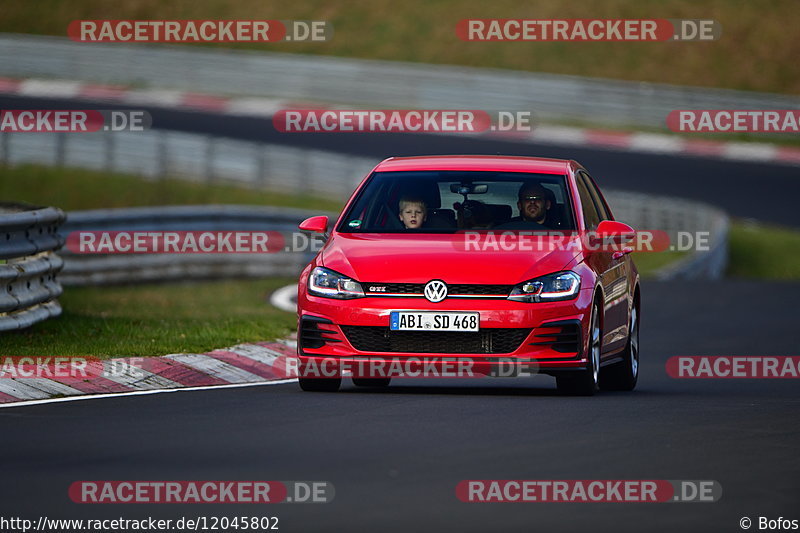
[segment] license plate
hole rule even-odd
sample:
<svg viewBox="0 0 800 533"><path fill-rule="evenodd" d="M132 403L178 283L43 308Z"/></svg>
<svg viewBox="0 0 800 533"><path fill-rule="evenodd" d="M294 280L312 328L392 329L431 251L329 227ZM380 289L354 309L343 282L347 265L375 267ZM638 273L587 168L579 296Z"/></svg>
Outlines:
<svg viewBox="0 0 800 533"><path fill-rule="evenodd" d="M416 311L392 311L390 315L390 330L401 331L451 331L474 332L479 331L479 312L438 312Z"/></svg>

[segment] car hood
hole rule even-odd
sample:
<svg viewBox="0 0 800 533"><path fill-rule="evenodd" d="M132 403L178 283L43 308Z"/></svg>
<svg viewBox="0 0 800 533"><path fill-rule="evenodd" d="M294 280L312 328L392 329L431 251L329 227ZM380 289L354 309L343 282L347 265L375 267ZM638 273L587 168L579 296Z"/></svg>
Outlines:
<svg viewBox="0 0 800 533"><path fill-rule="evenodd" d="M566 269L579 259L582 252L578 238L570 236L546 237L529 237L528 245L517 238L509 237L504 240L498 235L477 234L470 237L462 235L400 234L346 234L338 233L333 235L322 251L322 265L361 282L391 282L424 283L433 279L441 279L447 283L470 284L514 284L542 275Z"/></svg>

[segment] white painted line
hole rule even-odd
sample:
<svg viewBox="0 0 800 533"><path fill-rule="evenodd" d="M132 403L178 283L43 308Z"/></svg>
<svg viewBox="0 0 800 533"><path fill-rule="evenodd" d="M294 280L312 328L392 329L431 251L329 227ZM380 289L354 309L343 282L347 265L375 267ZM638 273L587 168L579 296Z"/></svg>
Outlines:
<svg viewBox="0 0 800 533"><path fill-rule="evenodd" d="M274 306L285 311L294 313L297 311L296 298L299 285L295 284L280 288L273 292L270 298L270 303Z"/></svg>
<svg viewBox="0 0 800 533"><path fill-rule="evenodd" d="M256 382L263 381L264 378L251 373L208 355L196 354L172 354L164 357L174 360L191 367L204 373L223 380L229 383Z"/></svg>
<svg viewBox="0 0 800 533"><path fill-rule="evenodd" d="M230 100L226 107L226 113L236 115L253 115L270 117L280 110L285 108L286 104L284 100L264 98L236 98Z"/></svg>
<svg viewBox="0 0 800 533"><path fill-rule="evenodd" d="M534 128L529 137L539 142L555 143L580 144L585 143L587 139L586 130L574 128L555 126L550 126L542 125Z"/></svg>
<svg viewBox="0 0 800 533"><path fill-rule="evenodd" d="M636 133L631 136L631 140L628 149L631 150L638 150L650 152L669 153L676 153L684 150L684 142L682 139L673 137L667 135L644 133Z"/></svg>
<svg viewBox="0 0 800 533"><path fill-rule="evenodd" d="M127 387L138 390L147 389L158 389L182 387L180 383L175 382L164 377L153 373L138 367L127 367L125 374L104 373L103 377L110 380Z"/></svg>
<svg viewBox="0 0 800 533"><path fill-rule="evenodd" d="M256 383L242 383L211 386L188 387L182 388L135 391L119 393L109 393L92 395L74 396L68 397L5 403L0 404L0 408L8 408L19 407L85 400L90 400L155 394L164 393L170 393L186 391L202 391L206 390L238 388L258 386L282 385L297 382L297 379L283 379Z"/></svg>
<svg viewBox="0 0 800 533"><path fill-rule="evenodd" d="M71 98L78 95L83 83L73 81L29 79L21 82L16 93L29 96L44 97L62 97Z"/></svg>
<svg viewBox="0 0 800 533"><path fill-rule="evenodd" d="M179 91L163 90L132 90L125 93L123 99L126 103L135 104L148 104L163 107L174 107L180 104L184 97L184 93Z"/></svg>
<svg viewBox="0 0 800 533"><path fill-rule="evenodd" d="M722 156L729 159L744 160L750 160L767 161L776 159L777 153L777 149L774 145L768 144L742 143L740 142L730 142L725 144L723 149Z"/></svg>

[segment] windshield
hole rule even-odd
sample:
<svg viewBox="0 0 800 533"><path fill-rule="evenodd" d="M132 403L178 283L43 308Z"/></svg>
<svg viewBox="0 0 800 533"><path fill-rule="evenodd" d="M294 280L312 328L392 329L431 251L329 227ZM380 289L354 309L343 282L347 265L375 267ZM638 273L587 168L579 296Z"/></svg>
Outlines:
<svg viewBox="0 0 800 533"><path fill-rule="evenodd" d="M450 233L461 230L523 230L528 231L571 230L575 228L570 200L565 187L565 177L558 175L510 172L415 171L411 172L377 172L372 175L340 223L338 231L348 233L396 233L409 232L432 233Z"/></svg>

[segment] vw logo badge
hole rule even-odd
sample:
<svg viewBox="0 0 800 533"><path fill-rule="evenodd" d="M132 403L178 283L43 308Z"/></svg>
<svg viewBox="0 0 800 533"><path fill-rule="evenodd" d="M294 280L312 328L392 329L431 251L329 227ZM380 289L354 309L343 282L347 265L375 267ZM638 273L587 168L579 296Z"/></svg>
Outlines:
<svg viewBox="0 0 800 533"><path fill-rule="evenodd" d="M437 303L445 299L448 293L447 285L442 280L431 280L424 286L424 295L429 302Z"/></svg>

